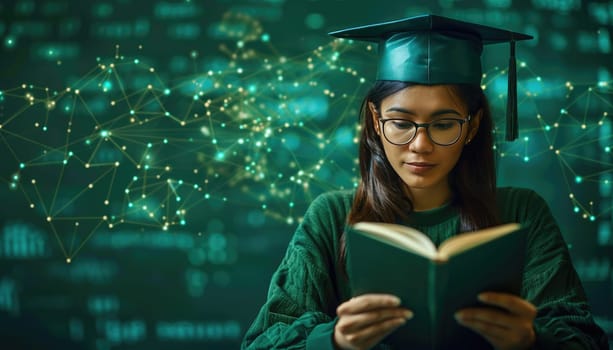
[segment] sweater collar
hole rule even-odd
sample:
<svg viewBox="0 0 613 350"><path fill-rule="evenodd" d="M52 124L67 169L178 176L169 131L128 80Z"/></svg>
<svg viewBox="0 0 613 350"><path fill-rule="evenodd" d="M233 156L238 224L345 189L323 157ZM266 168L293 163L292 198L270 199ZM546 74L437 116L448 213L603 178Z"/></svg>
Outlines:
<svg viewBox="0 0 613 350"><path fill-rule="evenodd" d="M409 215L408 222L410 226L417 226L439 224L444 222L457 216L457 211L451 202L447 202L447 203L439 207L428 210L422 211L411 212Z"/></svg>

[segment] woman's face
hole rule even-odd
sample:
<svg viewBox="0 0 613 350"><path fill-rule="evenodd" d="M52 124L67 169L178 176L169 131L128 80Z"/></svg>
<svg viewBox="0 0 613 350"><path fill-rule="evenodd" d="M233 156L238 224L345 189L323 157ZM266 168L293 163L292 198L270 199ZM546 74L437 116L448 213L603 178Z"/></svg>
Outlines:
<svg viewBox="0 0 613 350"><path fill-rule="evenodd" d="M450 88L442 85L429 86L421 85L416 85L404 89L383 99L378 112L372 103L369 104L373 118L375 129L381 139L387 159L406 186L409 195L423 194L438 197L448 197L450 193L448 178L450 172L457 162L466 143L476 133L480 116L472 116L471 123L463 123L460 137L456 143L448 146L437 145L431 141L424 127L418 128L416 136L409 143L401 146L390 143L381 132L382 124L378 119L403 119L412 121L416 123L430 123L443 118L466 119L468 115L467 106L454 94Z"/></svg>

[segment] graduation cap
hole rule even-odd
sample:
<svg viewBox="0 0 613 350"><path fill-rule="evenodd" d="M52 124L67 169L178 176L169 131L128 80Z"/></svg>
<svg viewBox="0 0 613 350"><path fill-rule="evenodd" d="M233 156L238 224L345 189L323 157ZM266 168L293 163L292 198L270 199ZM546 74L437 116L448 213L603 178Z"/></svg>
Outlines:
<svg viewBox="0 0 613 350"><path fill-rule="evenodd" d="M510 57L508 75L507 122L506 139L512 141L518 137L517 114L517 100L515 46L516 41L532 39L532 36L496 28L435 15L422 15L399 20L350 28L329 33L336 37L378 43L379 58L377 80L392 80L431 85L438 84L480 84L482 76L481 56L483 45L510 42Z"/></svg>

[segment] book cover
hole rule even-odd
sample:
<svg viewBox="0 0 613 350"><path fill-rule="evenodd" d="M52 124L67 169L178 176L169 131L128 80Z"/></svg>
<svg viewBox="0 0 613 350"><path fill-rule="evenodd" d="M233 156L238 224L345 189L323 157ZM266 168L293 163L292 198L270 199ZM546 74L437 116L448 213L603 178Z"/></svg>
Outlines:
<svg viewBox="0 0 613 350"><path fill-rule="evenodd" d="M389 293L401 298L403 306L413 311L414 317L388 337L384 342L397 348L444 349L460 345L464 347L468 346L473 349L490 348L489 344L479 335L457 323L453 314L461 308L479 305L477 295L484 291L493 291L519 294L521 286L524 259L525 241L525 229L521 228L484 243L474 246L451 257L445 261L435 260L411 252L374 238L352 228L347 229L347 268L353 295L359 295L367 293Z"/></svg>

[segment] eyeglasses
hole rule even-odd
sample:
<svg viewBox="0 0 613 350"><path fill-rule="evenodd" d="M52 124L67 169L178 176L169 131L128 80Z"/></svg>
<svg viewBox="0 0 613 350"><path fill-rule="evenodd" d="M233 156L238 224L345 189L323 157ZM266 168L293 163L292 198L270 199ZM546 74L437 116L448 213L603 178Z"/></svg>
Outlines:
<svg viewBox="0 0 613 350"><path fill-rule="evenodd" d="M405 119L397 119L393 118L387 119L378 119L381 124L384 137L391 143L395 145L404 145L410 143L415 137L419 128L422 127L426 129L429 139L434 143L441 146L449 146L455 144L459 139L462 133L463 124L471 120L471 116L469 114L466 119L450 118L444 118L438 119L430 123L418 123Z"/></svg>

